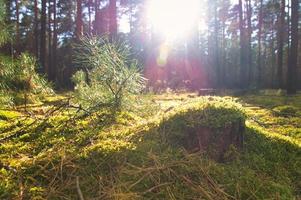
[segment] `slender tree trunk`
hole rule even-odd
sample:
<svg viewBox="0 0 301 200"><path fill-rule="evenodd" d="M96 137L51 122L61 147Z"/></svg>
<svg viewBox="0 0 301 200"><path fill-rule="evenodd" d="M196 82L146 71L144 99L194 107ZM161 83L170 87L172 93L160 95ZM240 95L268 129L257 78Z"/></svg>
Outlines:
<svg viewBox="0 0 301 200"><path fill-rule="evenodd" d="M247 58L248 56L248 83L249 85L252 81L253 77L252 78L253 73L252 58L252 43L251 45L252 39L252 22L251 24L252 12L251 1L249 0L245 3L247 3L247 14L248 32L248 47L247 49L248 53Z"/></svg>
<svg viewBox="0 0 301 200"><path fill-rule="evenodd" d="M287 48L286 65L286 70L288 70L289 61L290 55L290 47L291 43L290 45L291 33L291 5L290 7L291 0L287 0L287 14L288 12L287 17L287 38L286 36L287 44ZM287 75L288 71L286 71L286 75L283 77L286 77L284 82L283 80L283 84L285 84L285 89L287 88Z"/></svg>
<svg viewBox="0 0 301 200"><path fill-rule="evenodd" d="M42 71L45 73L47 73L48 69L47 70L46 57L46 0L42 0L42 4L41 21L41 25L40 42L40 63L42 67Z"/></svg>
<svg viewBox="0 0 301 200"><path fill-rule="evenodd" d="M288 65L287 84L287 94L296 94L297 88L297 66L298 46L298 11L299 5L298 0L292 0L291 3L291 43L289 61Z"/></svg>
<svg viewBox="0 0 301 200"><path fill-rule="evenodd" d="M83 34L83 28L82 13L82 0L77 0L77 9L76 24L76 38L79 39L80 39L80 38Z"/></svg>
<svg viewBox="0 0 301 200"><path fill-rule="evenodd" d="M99 18L100 14L99 7L99 0L95 0L94 4L95 8L94 7L95 11L95 18L93 28L94 29L93 32L96 36L97 35L99 34L99 25L100 21Z"/></svg>
<svg viewBox="0 0 301 200"><path fill-rule="evenodd" d="M225 56L226 58L225 52L226 54L225 35L225 30L226 24L225 26L226 19L226 15L225 0L223 0L222 3L222 31L221 48L221 63L223 63L223 65L221 67L221 78L220 76L221 82L221 86L224 87L225 85L225 74L227 66L227 62Z"/></svg>
<svg viewBox="0 0 301 200"><path fill-rule="evenodd" d="M263 14L263 0L260 0L259 10L258 23L258 46L257 63L257 85L260 89L261 85L262 78L262 66L261 53L261 49L262 45L261 42L262 36L262 32Z"/></svg>
<svg viewBox="0 0 301 200"><path fill-rule="evenodd" d="M56 81L57 69L57 0L53 0L53 35L52 52L52 67L51 80Z"/></svg>
<svg viewBox="0 0 301 200"><path fill-rule="evenodd" d="M117 15L116 0L110 0L109 3L109 28L110 40L114 40L112 39L116 38L117 34Z"/></svg>
<svg viewBox="0 0 301 200"><path fill-rule="evenodd" d="M92 2L93 4L92 0L89 0L88 3L88 11L89 25L88 23L89 28L88 26L89 35L91 35L92 31L92 18L91 14L92 16L91 10Z"/></svg>
<svg viewBox="0 0 301 200"><path fill-rule="evenodd" d="M15 0L16 14L16 43L15 48L17 56L18 55L20 51L20 30L19 25L20 21L19 6L19 0Z"/></svg>
<svg viewBox="0 0 301 200"><path fill-rule="evenodd" d="M6 5L5 3L6 8L4 9L6 9L5 24L7 25L11 25L12 21L11 23L11 7L12 1L10 0L6 0ZM12 56L13 59L13 46L11 41L9 39L0 50L4 49L3 50L3 52L4 52L8 55Z"/></svg>
<svg viewBox="0 0 301 200"><path fill-rule="evenodd" d="M239 21L240 39L240 88L246 88L246 53L245 53L246 51L245 46L246 48L245 35L244 24L242 4L242 0L239 0Z"/></svg>
<svg viewBox="0 0 301 200"><path fill-rule="evenodd" d="M276 60L274 59L276 59L275 48L275 36L274 36L276 31L276 27L273 25L276 24L273 19L273 22L272 20L273 27L271 31L272 33L272 37L270 43L271 47L270 45L271 59L271 76L272 80L271 85L272 88L277 88L274 86L278 85L276 83L276 77L275 79L276 72L275 74L276 70L276 67L275 69L276 64Z"/></svg>
<svg viewBox="0 0 301 200"><path fill-rule="evenodd" d="M39 29L38 20L38 0L34 0L34 53L37 59L39 54L38 47L39 44L38 37L39 39L38 34L38 27Z"/></svg>
<svg viewBox="0 0 301 200"><path fill-rule="evenodd" d="M11 23L11 0L6 0L6 5L5 3L6 9L6 14L5 21L7 25Z"/></svg>
<svg viewBox="0 0 301 200"><path fill-rule="evenodd" d="M213 37L214 43L214 62L214 66L216 70L217 78L216 82L216 86L219 87L221 86L221 70L219 62L219 53L218 30L219 32L218 22L217 4L217 0L214 0L214 33L214 39Z"/></svg>
<svg viewBox="0 0 301 200"><path fill-rule="evenodd" d="M278 44L277 51L277 73L278 83L278 87L282 89L283 87L283 51L284 35L285 27L284 29L285 23L285 0L281 0L280 7L280 14L278 22L277 41L278 39L277 46Z"/></svg>
<svg viewBox="0 0 301 200"><path fill-rule="evenodd" d="M53 0L48 0L48 71L46 72L48 76L48 79L51 80L52 63L52 36L51 23L52 25L51 19L52 21L51 16L51 11L52 13L51 5L51 1Z"/></svg>

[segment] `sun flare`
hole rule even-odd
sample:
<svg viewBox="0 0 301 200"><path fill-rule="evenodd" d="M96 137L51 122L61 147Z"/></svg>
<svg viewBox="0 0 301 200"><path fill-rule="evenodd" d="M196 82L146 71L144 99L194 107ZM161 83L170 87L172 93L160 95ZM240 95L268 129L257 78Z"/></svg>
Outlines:
<svg viewBox="0 0 301 200"><path fill-rule="evenodd" d="M148 21L154 31L158 33L162 34L168 39L174 39L183 38L187 37L193 28L198 24L198 20L200 15L200 0L189 0L185 1L181 0L149 0L149 3L147 13Z"/></svg>

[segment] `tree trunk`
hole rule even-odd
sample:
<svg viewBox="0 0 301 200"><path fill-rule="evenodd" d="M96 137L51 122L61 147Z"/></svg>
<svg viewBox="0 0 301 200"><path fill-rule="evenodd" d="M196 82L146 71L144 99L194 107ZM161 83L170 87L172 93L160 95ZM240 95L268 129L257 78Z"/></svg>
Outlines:
<svg viewBox="0 0 301 200"><path fill-rule="evenodd" d="M57 0L53 0L53 34L52 51L52 67L51 76L51 80L55 81L56 80L57 70L57 37Z"/></svg>
<svg viewBox="0 0 301 200"><path fill-rule="evenodd" d="M246 72L246 51L245 47L246 47L244 24L242 4L242 0L239 0L239 21L240 39L240 88L245 89L246 87L246 77L247 79Z"/></svg>
<svg viewBox="0 0 301 200"><path fill-rule="evenodd" d="M277 46L277 72L278 84L278 88L283 88L283 51L284 35L285 27L284 29L285 23L285 0L281 0L280 7L280 14L278 22L277 41L278 48Z"/></svg>
<svg viewBox="0 0 301 200"><path fill-rule="evenodd" d="M272 81L271 82L271 87L273 88L277 88L275 87L276 85L276 77L275 79L276 75L276 70L275 65L276 67L276 62L275 58L276 60L275 47L275 36L274 36L276 31L276 27L274 25L276 24L273 19L272 24L273 24L272 29L272 37L270 41L270 45L271 59L271 77Z"/></svg>
<svg viewBox="0 0 301 200"><path fill-rule="evenodd" d="M46 59L46 0L42 0L42 4L41 21L41 25L40 42L40 63L42 67L42 71L45 73L47 73L48 69L47 70Z"/></svg>
<svg viewBox="0 0 301 200"><path fill-rule="evenodd" d="M77 9L76 24L76 37L78 41L83 34L83 28L82 13L82 0L77 0Z"/></svg>
<svg viewBox="0 0 301 200"><path fill-rule="evenodd" d="M19 6L19 0L15 0L16 14L16 39L15 50L17 55L19 54L20 50L20 30L19 25L20 21Z"/></svg>
<svg viewBox="0 0 301 200"><path fill-rule="evenodd" d="M296 94L297 88L297 67L298 39L298 9L299 5L298 0L292 0L291 3L291 38L290 53L288 66L287 83L287 94Z"/></svg>
<svg viewBox="0 0 301 200"><path fill-rule="evenodd" d="M11 19L11 7L12 1L10 0L6 0L5 7L6 7L5 10L6 10L5 23L8 26L10 26L12 22ZM0 50L0 51L4 51L2 52L13 57L13 46L11 41L9 39L3 46Z"/></svg>
<svg viewBox="0 0 301 200"><path fill-rule="evenodd" d="M6 0L6 5L5 3L6 9L5 7L6 11L6 15L5 19L6 25L7 25L11 23L11 0Z"/></svg>
<svg viewBox="0 0 301 200"><path fill-rule="evenodd" d="M221 47L221 57L220 61L223 65L221 67L221 78L220 76L221 82L221 86L224 87L225 87L225 73L227 70L226 52L226 42L225 44L226 38L225 39L226 29L226 23L225 25L226 19L226 11L227 13L225 6L225 0L223 0L222 3L222 24L221 26L222 30Z"/></svg>
<svg viewBox="0 0 301 200"><path fill-rule="evenodd" d="M261 79L262 73L262 68L261 51L261 46L262 32L263 14L263 0L260 0L259 14L258 17L258 46L257 63L257 85L259 89L261 86L261 85L262 77Z"/></svg>
<svg viewBox="0 0 301 200"><path fill-rule="evenodd" d="M89 0L88 3L88 15L89 25L88 23L89 28L88 26L89 35L91 35L92 31L92 28L91 30L92 26L92 16L90 15L92 15L91 11L91 7L93 3L92 0Z"/></svg>
<svg viewBox="0 0 301 200"><path fill-rule="evenodd" d="M252 59L252 43L251 45L252 39L252 22L251 24L252 12L251 1L249 0L246 2L247 10L247 14L248 32L248 46L247 50L248 54L247 56L248 64L248 79L247 81L249 85L251 83L253 78L252 76L253 72Z"/></svg>
<svg viewBox="0 0 301 200"><path fill-rule="evenodd" d="M116 38L117 34L117 15L116 0L110 0L109 3L109 28L110 40L114 40L112 39Z"/></svg>
<svg viewBox="0 0 301 200"><path fill-rule="evenodd" d="M217 4L217 0L214 0L214 39L213 37L214 43L214 59L213 57L214 62L214 66L216 70L217 77L216 84L218 88L220 87L222 83L221 82L221 68L219 62L219 47L218 34L219 28L218 21Z"/></svg>
<svg viewBox="0 0 301 200"><path fill-rule="evenodd" d="M38 26L39 26L38 23L38 1L36 0L34 0L34 54L36 57L37 59L39 54L38 51Z"/></svg>
<svg viewBox="0 0 301 200"><path fill-rule="evenodd" d="M100 14L99 7L99 0L95 0L94 7L95 5L95 18L93 26L93 33L96 35L100 34L99 33L99 22L100 22L99 18Z"/></svg>
<svg viewBox="0 0 301 200"><path fill-rule="evenodd" d="M51 18L51 11L52 13L51 5L51 1L53 0L48 0L48 71L46 72L47 74L48 79L51 80L52 63L52 42L51 44L52 40L52 36L51 23L52 25Z"/></svg>

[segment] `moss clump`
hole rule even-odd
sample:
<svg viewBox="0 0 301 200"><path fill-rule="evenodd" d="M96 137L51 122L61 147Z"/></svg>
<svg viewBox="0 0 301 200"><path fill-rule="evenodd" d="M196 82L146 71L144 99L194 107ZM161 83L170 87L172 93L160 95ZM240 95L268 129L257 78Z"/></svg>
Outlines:
<svg viewBox="0 0 301 200"><path fill-rule="evenodd" d="M183 146L187 149L204 150L211 146L210 148L218 154L220 154L234 141L236 146L241 146L242 142L242 138L245 116L240 104L237 103L231 99L227 99L218 97L203 97L176 109L165 118L160 125L160 128L166 138L171 144Z"/></svg>
<svg viewBox="0 0 301 200"><path fill-rule="evenodd" d="M196 127L203 126L216 129L222 128L230 124L241 120L245 120L245 115L243 110L241 104L237 103L232 99L228 99L219 97L203 97L187 103L175 109L168 115L167 120L171 122L175 119L178 123L179 119L189 127Z"/></svg>
<svg viewBox="0 0 301 200"><path fill-rule="evenodd" d="M273 107L273 111L276 116L289 117L297 116L297 115L301 114L301 113L297 107L288 105L281 105L283 106L278 106L274 108Z"/></svg>

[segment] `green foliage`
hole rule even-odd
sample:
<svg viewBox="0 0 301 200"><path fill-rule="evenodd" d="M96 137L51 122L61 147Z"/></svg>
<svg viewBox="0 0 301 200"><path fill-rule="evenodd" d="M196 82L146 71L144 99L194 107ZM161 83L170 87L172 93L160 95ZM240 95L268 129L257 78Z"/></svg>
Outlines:
<svg viewBox="0 0 301 200"><path fill-rule="evenodd" d="M19 56L19 58L13 61L9 58L4 56L1 57L0 66L1 66L0 77L0 89L4 90L21 91L26 91L36 93L43 93L51 92L51 90L44 79L36 73L35 69L36 65L36 60L28 54L24 53Z"/></svg>
<svg viewBox="0 0 301 200"><path fill-rule="evenodd" d="M0 91L0 105L7 105L9 107L13 105L13 98L9 95L5 94L5 93Z"/></svg>
<svg viewBox="0 0 301 200"><path fill-rule="evenodd" d="M96 108L103 107L111 107L115 109L119 109L123 106L133 103L132 95L137 94L143 89L145 81L141 74L139 73L137 61L130 59L130 49L125 43L119 42L110 42L104 38L92 37L90 38L83 38L80 44L75 46L76 55L74 60L83 70L78 71L73 77L75 84L75 95L82 106L91 108L96 107Z"/></svg>
<svg viewBox="0 0 301 200"><path fill-rule="evenodd" d="M17 103L20 95L17 94L24 93L21 98L24 99L24 95L34 94L39 95L49 94L53 93L53 92L48 82L35 71L36 64L36 60L28 54L24 53L19 56L15 61L8 57L0 55L0 103L4 104Z"/></svg>

